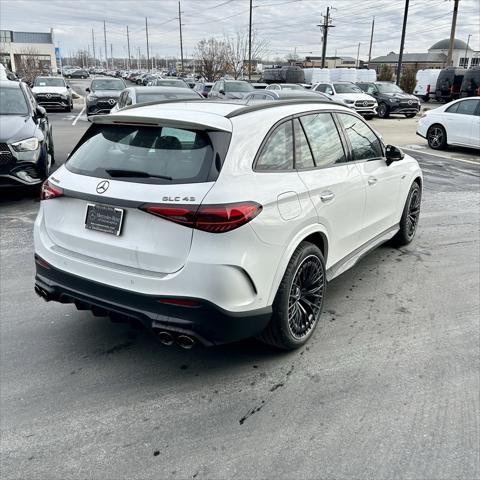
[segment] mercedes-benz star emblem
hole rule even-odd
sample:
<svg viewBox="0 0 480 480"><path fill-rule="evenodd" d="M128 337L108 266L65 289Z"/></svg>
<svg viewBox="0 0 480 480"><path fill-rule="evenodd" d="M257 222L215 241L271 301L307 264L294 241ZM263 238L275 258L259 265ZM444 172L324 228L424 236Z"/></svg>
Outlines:
<svg viewBox="0 0 480 480"><path fill-rule="evenodd" d="M411 100L409 100L408 103L410 105L412 105L413 101Z"/></svg>
<svg viewBox="0 0 480 480"><path fill-rule="evenodd" d="M369 105L368 104L368 101L364 101L363 104L365 106Z"/></svg>
<svg viewBox="0 0 480 480"><path fill-rule="evenodd" d="M102 194L106 192L109 187L109 181L106 180L99 182L96 188L96 192L100 194Z"/></svg>
<svg viewBox="0 0 480 480"><path fill-rule="evenodd" d="M51 98L51 94L49 93L48 92L45 96L47 97L45 98Z"/></svg>
<svg viewBox="0 0 480 480"><path fill-rule="evenodd" d="M114 99L109 99L108 102L110 105L114 105L116 102L116 100Z"/></svg>

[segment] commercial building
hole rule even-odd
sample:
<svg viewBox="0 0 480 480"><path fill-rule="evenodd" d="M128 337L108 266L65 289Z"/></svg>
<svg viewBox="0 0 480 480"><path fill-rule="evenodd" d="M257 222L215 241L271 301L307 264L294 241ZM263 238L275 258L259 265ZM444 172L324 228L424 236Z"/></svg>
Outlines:
<svg viewBox="0 0 480 480"><path fill-rule="evenodd" d="M16 72L20 72L26 68L26 66L34 64L41 70L54 72L57 70L57 66L53 36L53 28L48 33L38 32L19 32L7 30L0 30L0 63L12 71Z"/></svg>
<svg viewBox="0 0 480 480"><path fill-rule="evenodd" d="M357 66L357 62L356 58L347 56L326 56L325 59L325 68L362 68L365 63L359 59ZM306 56L304 62L296 62L296 66L297 65L303 68L321 68L322 60L322 56Z"/></svg>
<svg viewBox="0 0 480 480"><path fill-rule="evenodd" d="M426 69L431 68L445 68L447 65L447 59L450 42L448 38L435 43L424 53L404 53L402 59L402 68ZM463 41L455 38L452 53L452 63L454 67L472 68L480 66L480 51L475 51ZM379 70L382 65L389 65L396 69L398 64L399 55L391 51L389 54L371 59L368 67Z"/></svg>

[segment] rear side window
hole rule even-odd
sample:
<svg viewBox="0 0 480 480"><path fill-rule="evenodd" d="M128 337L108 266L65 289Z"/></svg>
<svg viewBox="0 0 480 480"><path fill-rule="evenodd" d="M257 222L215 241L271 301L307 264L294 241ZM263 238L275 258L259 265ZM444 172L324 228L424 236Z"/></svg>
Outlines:
<svg viewBox="0 0 480 480"><path fill-rule="evenodd" d="M464 100L460 102L458 102L458 106L455 113L459 114L470 115L474 115L478 104L479 104L479 101L475 100L471 99L473 100Z"/></svg>
<svg viewBox="0 0 480 480"><path fill-rule="evenodd" d="M293 142L292 121L286 121L277 127L268 137L261 150L255 166L255 170L260 171L289 170L293 169Z"/></svg>
<svg viewBox="0 0 480 480"><path fill-rule="evenodd" d="M373 132L363 121L352 115L346 114L338 114L342 121L352 147L353 156L353 160L368 160L383 157L383 151L380 140L378 138Z"/></svg>
<svg viewBox="0 0 480 480"><path fill-rule="evenodd" d="M192 183L211 181L212 166L215 153L209 132L167 127L154 127L119 125L97 125L92 126L67 162L66 167L75 173L98 177L109 177L124 181L167 184ZM214 132L213 135L229 136L229 134Z"/></svg>
<svg viewBox="0 0 480 480"><path fill-rule="evenodd" d="M314 158L315 163L317 167L327 167L337 163L344 162L346 159L342 144L334 121L330 113L318 113L302 116L300 119L310 145Z"/></svg>

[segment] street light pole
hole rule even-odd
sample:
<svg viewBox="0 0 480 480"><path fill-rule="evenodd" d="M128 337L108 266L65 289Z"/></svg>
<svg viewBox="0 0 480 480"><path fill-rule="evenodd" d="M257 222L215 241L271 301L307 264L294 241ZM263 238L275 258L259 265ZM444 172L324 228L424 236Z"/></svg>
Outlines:
<svg viewBox="0 0 480 480"><path fill-rule="evenodd" d="M148 25L148 20L146 16L145 20L146 30L146 39L147 57L147 71L150 72L150 68L149 51L149 44Z"/></svg>
<svg viewBox="0 0 480 480"><path fill-rule="evenodd" d="M180 0L178 3L179 24L180 41L181 57L181 72L183 76L184 71L184 67L183 48L183 41L182 32L181 7Z"/></svg>
<svg viewBox="0 0 480 480"><path fill-rule="evenodd" d="M405 0L405 5L402 32L400 48L396 76L396 84L399 85L401 73L402 61L404 46L407 21L408 16L409 0Z"/></svg>
<svg viewBox="0 0 480 480"><path fill-rule="evenodd" d="M251 79L251 73L252 51L252 15L253 9L252 0L250 0L249 5L249 38L248 65L248 77L250 81Z"/></svg>
<svg viewBox="0 0 480 480"><path fill-rule="evenodd" d="M469 63L468 56L469 41L472 35L470 33L468 36L465 52L465 62L464 67L467 68L468 68Z"/></svg>

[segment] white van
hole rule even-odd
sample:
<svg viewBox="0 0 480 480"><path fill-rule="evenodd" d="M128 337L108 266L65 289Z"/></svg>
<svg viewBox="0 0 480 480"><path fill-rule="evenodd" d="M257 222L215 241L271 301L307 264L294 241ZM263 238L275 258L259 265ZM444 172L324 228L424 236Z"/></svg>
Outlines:
<svg viewBox="0 0 480 480"><path fill-rule="evenodd" d="M424 102L428 102L430 97L435 95L435 91L437 79L440 73L441 69L424 69L418 71L416 75L416 83L415 88L413 94L422 99Z"/></svg>

